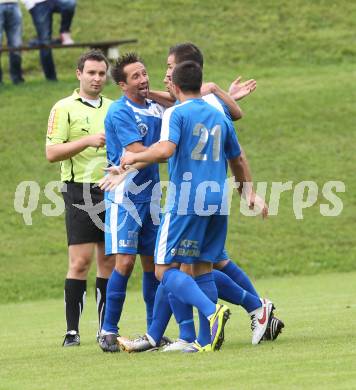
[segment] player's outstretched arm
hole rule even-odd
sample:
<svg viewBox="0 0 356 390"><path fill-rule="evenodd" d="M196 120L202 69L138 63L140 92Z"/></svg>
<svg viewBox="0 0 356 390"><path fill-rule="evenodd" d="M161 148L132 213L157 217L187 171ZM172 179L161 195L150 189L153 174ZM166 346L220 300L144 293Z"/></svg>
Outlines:
<svg viewBox="0 0 356 390"><path fill-rule="evenodd" d="M247 96L255 90L257 86L257 84L256 80L252 79L248 80L244 82L241 82L241 76L239 76L232 82L229 88L228 92L231 97L235 100L240 100Z"/></svg>
<svg viewBox="0 0 356 390"><path fill-rule="evenodd" d="M149 93L148 98L153 100L158 103L164 107L168 108L174 105L175 101L175 99L171 96L169 92L161 91L151 91L150 89Z"/></svg>
<svg viewBox="0 0 356 390"><path fill-rule="evenodd" d="M104 171L108 174L99 181L99 187L103 190L110 191L114 189L123 182L129 173L137 171L146 167L150 164L146 162L137 162L130 165L126 164L125 170L122 165L118 166L111 166L107 168L104 168ZM134 142L126 147L126 154L128 155L132 154L134 155L141 151L148 149L139 142ZM151 144L150 148L154 147L159 143L156 143L152 145ZM167 160L162 160L163 163Z"/></svg>
<svg viewBox="0 0 356 390"><path fill-rule="evenodd" d="M82 151L88 147L95 147L97 148L105 146L105 133L98 133L92 135L84 136L78 140L64 143L49 145L46 146L46 157L49 162L56 162L65 160L70 158L74 156Z"/></svg>
<svg viewBox="0 0 356 390"><path fill-rule="evenodd" d="M128 145L127 145L125 149L126 149L125 153L138 153L143 152L149 149L155 148L159 143L160 142L157 142L153 144L148 147L144 146L141 142L134 142ZM142 169L146 167L152 163L146 162L141 161L139 162L134 163L136 164L131 164L132 168L138 170ZM157 162L166 162L166 160L161 159ZM122 170L121 166L117 168ZM115 169L112 170L115 171Z"/></svg>
<svg viewBox="0 0 356 390"><path fill-rule="evenodd" d="M237 189L240 195L245 198L248 204L250 209L256 209L261 210L261 214L264 219L268 216L268 206L262 198L254 192L251 173L248 165L246 160L242 154L235 158L229 160L229 165L236 182L238 185Z"/></svg>
<svg viewBox="0 0 356 390"><path fill-rule="evenodd" d="M153 145L149 148L144 151L137 153L126 152L124 156L120 159L120 165L124 170L128 166L138 163L147 163L147 165L159 162L164 162L175 153L176 146L173 142L169 141L163 141Z"/></svg>
<svg viewBox="0 0 356 390"><path fill-rule="evenodd" d="M231 118L234 121L239 119L242 118L243 114L242 110L239 106L229 94L222 89L216 84L211 82L207 83L202 84L201 94L204 95L211 93L212 93L218 97L225 103L229 110Z"/></svg>

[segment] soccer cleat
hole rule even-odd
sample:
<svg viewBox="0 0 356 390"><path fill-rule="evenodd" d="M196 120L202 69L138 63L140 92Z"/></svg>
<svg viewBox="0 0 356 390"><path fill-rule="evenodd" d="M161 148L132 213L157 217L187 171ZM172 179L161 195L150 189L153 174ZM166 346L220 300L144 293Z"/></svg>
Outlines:
<svg viewBox="0 0 356 390"><path fill-rule="evenodd" d="M268 325L265 333L262 339L264 341L274 341L282 331L285 325L284 324L281 320L271 315L270 321Z"/></svg>
<svg viewBox="0 0 356 390"><path fill-rule="evenodd" d="M101 334L99 338L99 345L103 352L120 352L118 341L118 335L117 335L113 333L109 333L105 334Z"/></svg>
<svg viewBox="0 0 356 390"><path fill-rule="evenodd" d="M170 338L166 336L162 336L159 346L160 347L164 347L168 345L173 343L173 342Z"/></svg>
<svg viewBox="0 0 356 390"><path fill-rule="evenodd" d="M124 337L118 337L118 342L121 349L126 352L131 353L133 352L156 351L158 350L158 347L152 345L146 335L144 335L132 340L128 338Z"/></svg>
<svg viewBox="0 0 356 390"><path fill-rule="evenodd" d="M65 337L62 346L65 347L79 346L80 344L80 336L78 332L74 330L73 330L66 332Z"/></svg>
<svg viewBox="0 0 356 390"><path fill-rule="evenodd" d="M211 347L213 351L219 350L224 342L224 328L227 321L230 317L230 311L228 307L224 305L217 304L215 312L210 319L211 341Z"/></svg>
<svg viewBox="0 0 356 390"><path fill-rule="evenodd" d="M182 351L192 343L190 343L182 339L178 339L170 343L163 347L161 352L173 352Z"/></svg>
<svg viewBox="0 0 356 390"><path fill-rule="evenodd" d="M255 345L259 344L266 331L268 325L270 321L272 311L273 311L274 307L272 302L266 299L261 299L262 306L250 313L251 320L252 340L252 344Z"/></svg>
<svg viewBox="0 0 356 390"><path fill-rule="evenodd" d="M203 347L199 344L197 340L196 340L192 343L188 343L188 346L186 347L181 351L184 353L189 353L206 352L212 352L213 350L211 343Z"/></svg>

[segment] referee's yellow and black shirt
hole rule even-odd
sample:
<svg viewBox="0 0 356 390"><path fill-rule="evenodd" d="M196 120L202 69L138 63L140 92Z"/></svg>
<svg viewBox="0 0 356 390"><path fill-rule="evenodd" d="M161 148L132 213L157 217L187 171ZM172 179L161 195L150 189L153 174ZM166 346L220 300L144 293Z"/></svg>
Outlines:
<svg viewBox="0 0 356 390"><path fill-rule="evenodd" d="M78 88L72 95L57 102L52 109L48 121L47 140L46 145L52 145L75 141L85 136L102 132L105 133L104 122L105 117L112 100L100 96L101 101L97 109L81 99ZM87 147L86 149L74 156L61 162L61 180L83 183L97 183L103 176L103 168L107 166L106 148Z"/></svg>

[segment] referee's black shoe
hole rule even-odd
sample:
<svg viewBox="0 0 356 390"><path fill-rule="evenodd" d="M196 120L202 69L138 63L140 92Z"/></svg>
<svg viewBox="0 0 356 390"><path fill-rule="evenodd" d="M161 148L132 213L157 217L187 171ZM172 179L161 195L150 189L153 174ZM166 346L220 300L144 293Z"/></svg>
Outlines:
<svg viewBox="0 0 356 390"><path fill-rule="evenodd" d="M72 331L68 331L66 334L62 345L65 347L79 346L80 344L80 336L78 332L73 330Z"/></svg>

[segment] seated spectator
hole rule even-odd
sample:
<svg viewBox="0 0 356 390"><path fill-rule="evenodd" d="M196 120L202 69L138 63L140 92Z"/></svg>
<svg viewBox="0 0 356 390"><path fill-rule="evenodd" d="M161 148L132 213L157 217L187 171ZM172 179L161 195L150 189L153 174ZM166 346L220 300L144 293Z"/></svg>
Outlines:
<svg viewBox="0 0 356 390"><path fill-rule="evenodd" d="M7 46L10 48L16 48L22 45L22 14L17 0L0 0L0 49L2 45L2 35L5 31L7 39ZM19 51L9 52L9 64L10 78L15 85L24 81L22 74L21 59L21 52ZM0 83L2 83L2 75L1 62L0 65Z"/></svg>

